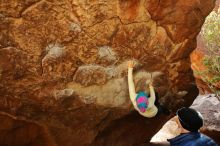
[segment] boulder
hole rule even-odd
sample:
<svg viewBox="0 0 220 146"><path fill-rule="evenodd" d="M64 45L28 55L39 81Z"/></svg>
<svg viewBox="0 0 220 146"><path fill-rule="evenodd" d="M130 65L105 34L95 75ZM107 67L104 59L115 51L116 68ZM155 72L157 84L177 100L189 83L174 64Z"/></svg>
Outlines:
<svg viewBox="0 0 220 146"><path fill-rule="evenodd" d="M220 103L219 99L214 95L216 94L205 94L207 95L202 95L198 96L194 102L193 103L191 107L199 111L202 115L204 119L204 125L201 131L206 134L213 138L219 145L220 143L220 107Z"/></svg>
<svg viewBox="0 0 220 146"><path fill-rule="evenodd" d="M214 7L215 0L206 1L198 0L185 1L181 0L156 0L152 1L146 0L121 0L103 1L97 0L89 1L75 0L71 1L67 0L13 0L9 1L1 1L0 8L0 110L14 118L9 118L16 124L17 118L37 123L45 128L49 138L43 138L50 145L63 145L68 146L79 145L137 145L149 140L170 116L159 115L151 119L141 117L133 108L128 95L127 78L127 60L136 60L137 66L134 71L134 78L137 90L146 89L145 81L149 79L149 73L153 74L155 88L159 95L159 102L168 109L172 111L183 105L189 105L198 94L190 64L189 54L196 48L196 37L206 17ZM14 131L10 127L5 131L13 138ZM18 145L31 145L29 143L16 141ZM13 145L13 143L0 141L2 145L6 144ZM0 134L0 139L4 138L5 134ZM28 125L29 122L22 122L22 125ZM48 144L41 142L42 146Z"/></svg>
<svg viewBox="0 0 220 146"><path fill-rule="evenodd" d="M210 80L216 75L211 72L207 72L207 66L203 65L205 64L203 63L205 58L209 57L209 52L207 51L207 47L205 46L203 38L201 34L199 34L198 39L198 45L196 49L191 53L190 58L192 63L191 66L193 70L197 86L200 92L200 94L206 94L215 92L211 89L214 88L216 89L214 90L220 90L220 82L211 83L207 82L207 79ZM212 86L214 87L211 87Z"/></svg>
<svg viewBox="0 0 220 146"><path fill-rule="evenodd" d="M216 55L220 55L220 54L215 53L214 55L207 45L207 43L204 36L203 35L201 31L197 37L197 46L195 50L191 53L190 58L192 63L191 66L192 70L193 70L197 86L199 90L200 94L210 94L214 92L218 95L219 94L216 92L220 90L220 81L216 81L214 82L212 81L214 78L219 76L219 72L213 71L215 70L207 67L209 66L205 65L205 59L209 58L210 57L219 57ZM217 0L216 3L215 7L213 10L213 12L217 12L219 8L220 2L219 0Z"/></svg>

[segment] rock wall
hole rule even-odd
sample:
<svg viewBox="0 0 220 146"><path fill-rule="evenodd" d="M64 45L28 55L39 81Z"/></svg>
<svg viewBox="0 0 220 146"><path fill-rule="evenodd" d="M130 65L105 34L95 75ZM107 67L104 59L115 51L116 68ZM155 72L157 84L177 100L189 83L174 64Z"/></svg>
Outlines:
<svg viewBox="0 0 220 146"><path fill-rule="evenodd" d="M37 122L48 130L50 139L57 145L71 146L76 145L137 145L149 140L169 117L163 116L158 116L152 119L143 118L134 111L129 99L126 79L127 65L128 60L135 59L138 65L135 71L135 83L138 91L146 88L145 81L150 76L148 72L152 72L154 79L154 85L160 97L159 102L172 111L182 105L190 104L198 93L190 67L189 55L196 46L196 37L206 17L213 8L215 0L208 1L196 0L187 1L179 0L156 0L152 1L146 0L114 0L110 1L98 0L89 1L83 0L14 0L8 1L0 0L0 110L17 117ZM20 145L30 145L27 143L20 143ZM1 133L0 138L5 137ZM9 130L9 134L14 132ZM48 140L49 143L54 144Z"/></svg>
<svg viewBox="0 0 220 146"><path fill-rule="evenodd" d="M197 110L203 115L204 121L204 125L201 131L206 134L212 138L219 144L220 144L220 122L219 124L220 116L220 102L217 96L213 94L207 94L205 95L201 95L196 98L191 107Z"/></svg>
<svg viewBox="0 0 220 146"><path fill-rule="evenodd" d="M211 56L208 48L206 45L205 39L202 34L203 33L199 33L199 34L197 37L197 46L195 50L191 53L190 58L192 63L191 66L192 70L193 70L197 86L199 90L200 94L202 94L213 93L213 89L209 88L212 86L216 91L220 90L220 81L208 83L205 79L206 78L210 81L213 77L219 75L217 74L219 73L215 74L211 72L203 73L208 70L207 66L204 65L204 59ZM220 1L218 0L216 2L216 3L215 7L213 11L218 11L220 3ZM217 53L215 56L217 57ZM220 57L220 54L219 55Z"/></svg>
<svg viewBox="0 0 220 146"><path fill-rule="evenodd" d="M33 121L29 121L25 119L15 117L1 112L0 115L1 124L0 127L1 134L0 143L5 146L8 145L18 146L22 145L41 146L39 145L48 146L56 146L55 142L50 137L50 135L48 131L43 125L39 125L39 124Z"/></svg>
<svg viewBox="0 0 220 146"><path fill-rule="evenodd" d="M207 67L203 64L203 60L207 57L209 56L207 52L205 50L205 47L203 48L199 48L199 46L196 50L195 49L191 55L191 59L192 65L191 65L194 72L194 75L196 79L196 83L200 93L201 94L213 93L213 92L210 87L212 85L216 90L220 90L220 82L212 83L213 84L209 83L208 84L205 80L204 82L204 77L207 77L208 79L212 79L214 75L215 74L210 73L202 74L197 73L199 72L203 72L207 70ZM199 39L201 39L200 37Z"/></svg>

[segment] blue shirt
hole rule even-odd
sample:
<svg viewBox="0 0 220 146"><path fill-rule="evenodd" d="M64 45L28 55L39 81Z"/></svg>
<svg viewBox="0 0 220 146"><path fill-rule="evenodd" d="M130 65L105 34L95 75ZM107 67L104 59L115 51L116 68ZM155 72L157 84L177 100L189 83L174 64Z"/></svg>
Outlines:
<svg viewBox="0 0 220 146"><path fill-rule="evenodd" d="M202 134L198 132L191 132L187 133L181 134L176 137L172 139L168 139L169 143L170 141L170 146L218 146L212 139L207 136Z"/></svg>

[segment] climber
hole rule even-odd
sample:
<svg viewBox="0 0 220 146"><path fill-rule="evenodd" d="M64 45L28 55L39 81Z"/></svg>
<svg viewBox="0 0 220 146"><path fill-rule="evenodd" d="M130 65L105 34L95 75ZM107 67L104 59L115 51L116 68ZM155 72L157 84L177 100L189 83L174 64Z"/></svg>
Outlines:
<svg viewBox="0 0 220 146"><path fill-rule="evenodd" d="M203 125L203 119L201 113L191 108L183 107L177 111L177 116L174 117L174 119L178 125L178 126L181 130L181 134L172 139L168 139L168 142L170 142L170 146L218 146L212 139L205 135L200 133L199 130Z"/></svg>
<svg viewBox="0 0 220 146"><path fill-rule="evenodd" d="M150 81L149 86L150 94L150 98L148 94L144 92L139 92L138 95L135 91L135 87L134 85L132 72L133 72L134 63L133 61L129 61L128 64L128 80L129 92L130 98L135 109L136 110L143 116L146 117L151 118L155 116L156 116L157 112L158 112L158 108L154 105L155 101L155 94L154 87L152 85L152 80Z"/></svg>

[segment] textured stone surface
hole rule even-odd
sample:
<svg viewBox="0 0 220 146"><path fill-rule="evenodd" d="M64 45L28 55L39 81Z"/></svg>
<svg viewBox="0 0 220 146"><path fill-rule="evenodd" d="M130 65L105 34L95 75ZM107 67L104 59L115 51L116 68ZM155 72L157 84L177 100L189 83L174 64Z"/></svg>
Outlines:
<svg viewBox="0 0 220 146"><path fill-rule="evenodd" d="M135 82L138 91L146 88L145 81L150 78L148 72L154 72L155 78L154 85L160 96L159 102L171 110L185 104L189 104L196 97L197 93L190 65L189 55L196 46L196 36L200 30L205 18L214 6L214 0L209 1L195 0L188 1L178 0L151 1L147 0L115 0L109 1L95 0L91 1L77 0L13 0L9 1L0 0L0 110L13 115L37 122L45 126L49 133L49 137L58 145L70 146L75 145L133 145L148 141L168 117L162 116L151 119L144 118L134 112L129 100L126 75L127 69L127 60L136 59L138 65L135 71Z"/></svg>
<svg viewBox="0 0 220 146"><path fill-rule="evenodd" d="M203 63L203 59L207 56L208 56L203 45L203 48L197 48L196 51L195 49L191 55L191 62L192 62L191 66L194 72L194 75L196 79L196 83L198 88L200 92L200 94L212 93L211 89L210 88L206 82L204 80L203 82L204 75L201 75L196 72L203 72L207 70L207 66L206 68ZM214 76L210 73L208 74L206 74L205 77L207 77L211 79L212 76ZM213 84L214 87L220 88L220 83L215 83L215 85ZM201 40L201 36L197 39L199 39L198 42L202 41Z"/></svg>
<svg viewBox="0 0 220 146"><path fill-rule="evenodd" d="M194 102L193 103L191 107L199 111L203 115L204 121L204 126L201 131L213 138L219 145L220 143L220 106L220 102L218 98L213 94L205 94L207 95L202 95L198 96Z"/></svg>
<svg viewBox="0 0 220 146"><path fill-rule="evenodd" d="M56 146L55 142L51 138L49 133L47 129L43 126L37 123L37 122L25 120L25 119L15 117L5 113L3 113L1 111L0 116L1 123L0 127L1 135L0 141L1 145L12 145L16 146L21 145L26 145L37 146L41 145L48 146Z"/></svg>
<svg viewBox="0 0 220 146"><path fill-rule="evenodd" d="M171 139L175 137L181 133L181 130L178 125L174 119L173 117L172 119L171 119L165 123L158 133L153 136L151 140L151 143L170 143L167 140L167 139Z"/></svg>
<svg viewBox="0 0 220 146"><path fill-rule="evenodd" d="M196 49L192 52L190 56L191 62L192 62L191 67L193 70L196 81L197 86L200 92L200 94L212 93L213 92L208 85L208 83L204 81L204 78L208 78L210 80L214 77L212 76L216 76L216 75L210 72L201 74L202 72L207 71L207 67L204 65L203 61L205 58L210 56L210 54L209 50L206 45L205 40L203 37L203 36L200 32L199 35L197 37L197 45ZM210 84L217 90L220 90L220 82ZM217 11L220 5L220 1L218 0L216 2L216 3L215 7L213 11Z"/></svg>
<svg viewBox="0 0 220 146"><path fill-rule="evenodd" d="M204 124L203 127L199 130L203 133L207 135L213 139L220 145L220 102L218 98L213 94L207 94L205 95L200 95L196 98L191 106L191 108L195 109L201 113L203 117L204 121ZM179 135L181 131L180 130L175 120L174 121L173 118L166 122L166 124L160 130L151 140L151 142L158 143L163 143L167 142L167 139L173 138L178 135Z"/></svg>
<svg viewBox="0 0 220 146"><path fill-rule="evenodd" d="M202 95L198 96L194 102L193 103L191 107L199 111L200 111L203 116L204 120L204 129L210 130L210 131L214 130L216 131L220 131L220 125L219 120L220 122L220 102L217 97L213 94L208 94L210 95Z"/></svg>

